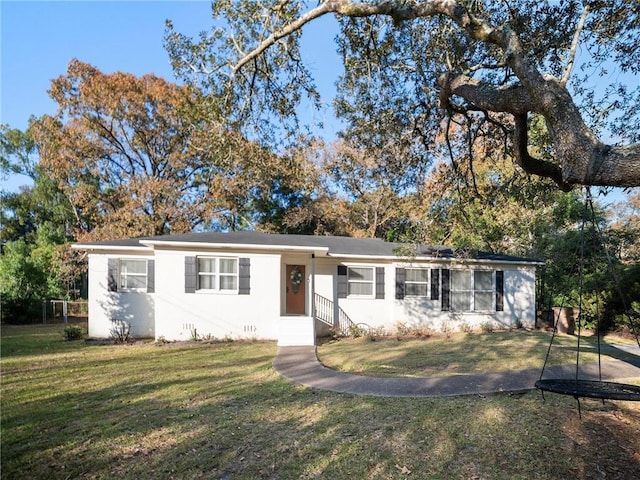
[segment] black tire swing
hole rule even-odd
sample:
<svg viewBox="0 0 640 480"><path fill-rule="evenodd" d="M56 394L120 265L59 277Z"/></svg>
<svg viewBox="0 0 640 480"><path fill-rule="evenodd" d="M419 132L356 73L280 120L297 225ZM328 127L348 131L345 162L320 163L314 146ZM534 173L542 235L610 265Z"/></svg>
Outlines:
<svg viewBox="0 0 640 480"><path fill-rule="evenodd" d="M600 315L597 314L598 380L580 378L580 354L583 299L585 229L588 209L590 213L590 220L597 235L599 247L603 249L606 256L609 272L614 281L622 302L624 314L628 319L631 330L640 350L640 339L637 324L629 313L629 309L617 277L613 268L613 264L597 222L590 191L587 186L585 196L585 208L581 226L580 237L579 296L578 315L576 321L578 332L578 338L576 355L575 374L573 378L543 378L553 343L557 335L560 312L555 316L553 332L539 379L534 386L541 391L544 401L544 392L573 396L577 400L580 416L581 412L580 398L591 398L607 400L640 401L640 385L633 385L607 381L602 381L600 325Z"/></svg>

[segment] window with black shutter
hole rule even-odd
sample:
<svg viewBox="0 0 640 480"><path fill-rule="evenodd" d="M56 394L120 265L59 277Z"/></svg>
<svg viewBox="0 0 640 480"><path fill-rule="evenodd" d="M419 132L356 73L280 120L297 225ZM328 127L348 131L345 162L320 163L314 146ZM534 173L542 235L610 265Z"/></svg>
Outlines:
<svg viewBox="0 0 640 480"><path fill-rule="evenodd" d="M108 291L113 292L139 292L154 293L155 289L155 263L153 259L127 258L108 258L108 264L107 283Z"/></svg>
<svg viewBox="0 0 640 480"><path fill-rule="evenodd" d="M385 274L384 267L376 267L376 290L375 299L385 299Z"/></svg>
<svg viewBox="0 0 640 480"><path fill-rule="evenodd" d="M395 299L404 299L405 295L405 284L406 272L404 268L396 267L396 284Z"/></svg>
<svg viewBox="0 0 640 480"><path fill-rule="evenodd" d="M441 307L442 311L448 311L450 308L450 281L449 276L450 272L449 269L441 269L441 273L440 278L441 276Z"/></svg>
<svg viewBox="0 0 640 480"><path fill-rule="evenodd" d="M343 265L337 265L337 292L338 298L347 298L348 294L347 268L347 267Z"/></svg>
<svg viewBox="0 0 640 480"><path fill-rule="evenodd" d="M438 300L440 291L440 269L431 269L431 300Z"/></svg>
<svg viewBox="0 0 640 480"><path fill-rule="evenodd" d="M495 296L496 294L496 303L495 307L496 311L504 311L504 271L497 270L496 273L495 285L496 291Z"/></svg>

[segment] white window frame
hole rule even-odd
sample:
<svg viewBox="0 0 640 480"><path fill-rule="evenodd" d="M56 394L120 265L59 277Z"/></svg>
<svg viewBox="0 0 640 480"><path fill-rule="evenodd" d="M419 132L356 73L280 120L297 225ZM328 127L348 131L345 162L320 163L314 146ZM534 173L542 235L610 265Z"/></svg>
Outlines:
<svg viewBox="0 0 640 480"><path fill-rule="evenodd" d="M376 292L376 273L375 266L363 265L355 265L351 266L347 266L347 298L375 298ZM371 271L371 280L353 280L350 278L350 274L353 269L365 269ZM371 285L371 294L355 294L351 293L351 287L352 283L354 285Z"/></svg>
<svg viewBox="0 0 640 480"><path fill-rule="evenodd" d="M471 269L465 270L461 269L451 270L452 276L454 271L455 273L463 272L470 276L470 289L455 289L452 279L450 281L450 310L465 313L472 313L495 312L495 282L495 270L475 269ZM462 293L465 292L469 295L469 310L458 310L455 308L453 298L455 293ZM476 272L491 273L491 289L476 289ZM480 293L487 294L488 292L491 296L491 307L488 309L476 309L476 294Z"/></svg>
<svg viewBox="0 0 640 480"><path fill-rule="evenodd" d="M135 258L120 258L118 261L118 291L125 292L146 292L148 284L148 268L147 259ZM128 262L138 262L144 263L144 273L132 272L124 271L124 268ZM125 286L125 283L129 277L138 278L144 278L144 286L138 287L131 287Z"/></svg>
<svg viewBox="0 0 640 480"><path fill-rule="evenodd" d="M224 293L237 294L239 290L239 257L199 256L196 259L196 281L197 283L196 292L209 293L213 292L218 293ZM235 273L224 273L220 271L220 264L222 260L230 260L235 262ZM214 272L204 272L200 270L200 260L214 260ZM233 289L225 288L221 288L221 277L234 278L234 282L235 287ZM208 276L213 277L213 288L201 288L201 276Z"/></svg>
<svg viewBox="0 0 640 480"><path fill-rule="evenodd" d="M496 285L495 272L494 270L489 270L475 269L477 270L472 270L473 274L472 281L472 307L474 312L495 312ZM476 273L489 273L491 277L491 287L488 289L481 289L477 287L476 282ZM476 296L481 293L484 294L490 294L490 298L491 300L489 309L479 309L477 306Z"/></svg>
<svg viewBox="0 0 640 480"><path fill-rule="evenodd" d="M430 281L429 283L430 275L429 268L419 267L406 267L405 270L405 297L409 297L422 298L429 297L430 287ZM423 271L427 271L426 280L424 281L409 280L409 271L417 271L415 270ZM417 295L411 293L407 293L408 291L407 285L417 285L424 286L425 292L426 293Z"/></svg>

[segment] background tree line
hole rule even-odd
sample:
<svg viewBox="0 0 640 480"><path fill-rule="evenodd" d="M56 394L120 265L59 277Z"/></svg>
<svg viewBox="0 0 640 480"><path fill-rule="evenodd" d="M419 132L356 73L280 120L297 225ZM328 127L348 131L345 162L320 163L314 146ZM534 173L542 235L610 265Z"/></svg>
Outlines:
<svg viewBox="0 0 640 480"><path fill-rule="evenodd" d="M575 179L556 174L574 160L565 158L555 161L564 139L547 108L537 108L531 98L518 97L526 105L526 152L522 151L522 114L477 98L477 81L512 90L520 82L528 84L523 65L525 52L535 47L529 68L549 68L554 75L569 71L566 53L575 55L572 33L582 33L586 47L595 49L583 64L585 70L597 66L603 43L625 54L614 57L623 70L633 71L638 50L629 50L625 35L639 27L633 23L638 11L628 10L626 1L590 5L586 24L575 1L560 2L556 9L525 0L489 8L483 2L458 2L480 31L493 23L521 35L520 58L504 61L502 40L484 47L482 39L464 30L456 35L461 10L400 19L401 1L389 13L373 9L355 16L337 11L353 2L324 2L340 14L341 34L336 45L345 62L334 109L347 127L331 143L316 137L302 126L294 112L302 97L320 102L299 50L299 26L269 44L273 32L285 32L304 13L305 2L212 2L214 18L224 18L210 32L194 40L177 33L168 22L165 44L181 85L151 75L104 74L77 59L70 62L67 73L51 82L50 95L58 105L57 113L32 119L25 133L3 126L1 131L3 174L26 173L34 183L20 192L2 192L3 227L0 276L4 319L28 316L25 306L35 299L73 295L84 259L68 249L71 242L178 233L195 230L255 229L270 232L377 237L399 242L431 243L546 259L544 305L575 303L579 286L577 273L581 251L589 268L583 277L589 310L616 324L625 306L640 298L639 193L629 195L629 202L608 209L597 204L592 213L579 189L568 190ZM627 127L638 123L638 90L612 84L607 102L599 102L588 89L588 76L579 77L572 86L585 122L596 132L607 129L623 141L637 141L637 128L625 128L619 117L624 113ZM441 65L457 75L443 81ZM548 175L534 169L557 163ZM573 111L573 102L564 101L563 108ZM627 298L623 303L616 291L621 288ZM596 218L582 227L583 218Z"/></svg>

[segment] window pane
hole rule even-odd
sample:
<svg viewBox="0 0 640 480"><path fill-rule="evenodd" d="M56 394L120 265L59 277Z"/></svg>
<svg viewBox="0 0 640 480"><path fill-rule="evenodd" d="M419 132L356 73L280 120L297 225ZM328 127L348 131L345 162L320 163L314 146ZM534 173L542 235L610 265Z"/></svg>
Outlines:
<svg viewBox="0 0 640 480"><path fill-rule="evenodd" d="M237 290L237 277L235 276L221 275L220 278L220 290Z"/></svg>
<svg viewBox="0 0 640 480"><path fill-rule="evenodd" d="M406 282L428 282L428 269L406 269Z"/></svg>
<svg viewBox="0 0 640 480"><path fill-rule="evenodd" d="M223 273L237 273L237 259L220 259L220 272Z"/></svg>
<svg viewBox="0 0 640 480"><path fill-rule="evenodd" d="M125 275L121 277L122 288L127 289L146 289L146 276L132 275Z"/></svg>
<svg viewBox="0 0 640 480"><path fill-rule="evenodd" d="M129 273L140 274L146 274L146 260L121 260L120 264L121 266L121 273L125 274Z"/></svg>
<svg viewBox="0 0 640 480"><path fill-rule="evenodd" d="M474 288L477 292L477 290L482 290L489 291L493 290L493 275L491 271L474 271Z"/></svg>
<svg viewBox="0 0 640 480"><path fill-rule="evenodd" d="M471 272L467 271L456 270L452 270L450 274L451 284L451 290L471 290Z"/></svg>
<svg viewBox="0 0 640 480"><path fill-rule="evenodd" d="M215 278L217 278L213 275L206 275L208 274L202 275L203 274L199 275L199 284L198 288L201 289L215 289Z"/></svg>
<svg viewBox="0 0 640 480"><path fill-rule="evenodd" d="M427 285L425 284L405 283L405 296L427 296Z"/></svg>
<svg viewBox="0 0 640 480"><path fill-rule="evenodd" d="M371 283L350 282L348 285L348 295L364 295L371 296L373 293L373 284Z"/></svg>
<svg viewBox="0 0 640 480"><path fill-rule="evenodd" d="M477 311L489 311L493 309L493 294L490 292L483 292L481 293L475 293L475 302L474 309Z"/></svg>
<svg viewBox="0 0 640 480"><path fill-rule="evenodd" d="M198 272L216 272L215 263L215 259L213 258L198 258Z"/></svg>
<svg viewBox="0 0 640 480"><path fill-rule="evenodd" d="M452 310L457 311L468 311L471 309L470 300L470 292L451 292L451 306Z"/></svg>
<svg viewBox="0 0 640 480"><path fill-rule="evenodd" d="M348 273L348 279L350 280L373 281L373 268L349 268Z"/></svg>
<svg viewBox="0 0 640 480"><path fill-rule="evenodd" d="M146 272L147 264L147 260L140 260L122 259L120 262L120 288L125 290L128 289L146 289L147 281Z"/></svg>

